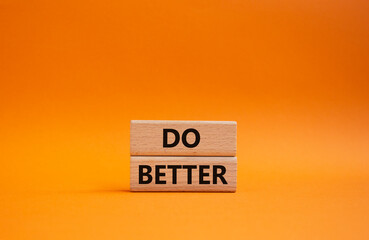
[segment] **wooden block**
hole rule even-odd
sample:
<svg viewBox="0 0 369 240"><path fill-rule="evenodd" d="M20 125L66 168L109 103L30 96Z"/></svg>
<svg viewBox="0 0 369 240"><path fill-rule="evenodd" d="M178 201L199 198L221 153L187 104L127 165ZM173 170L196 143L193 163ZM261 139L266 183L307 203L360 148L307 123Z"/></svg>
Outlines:
<svg viewBox="0 0 369 240"><path fill-rule="evenodd" d="M159 156L131 156L130 173L130 187L131 191L201 191L224 192L235 192L237 180L237 157L197 157Z"/></svg>
<svg viewBox="0 0 369 240"><path fill-rule="evenodd" d="M233 121L155 121L133 120L131 121L130 144L130 149L131 155L166 155L189 156L236 156L237 128L237 123Z"/></svg>

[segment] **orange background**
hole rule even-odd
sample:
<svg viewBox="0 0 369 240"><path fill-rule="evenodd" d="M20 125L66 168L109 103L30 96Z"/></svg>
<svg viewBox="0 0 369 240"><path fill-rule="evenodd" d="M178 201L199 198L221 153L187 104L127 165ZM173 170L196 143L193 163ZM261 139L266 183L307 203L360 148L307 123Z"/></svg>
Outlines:
<svg viewBox="0 0 369 240"><path fill-rule="evenodd" d="M369 203L369 2L364 0L344 1L263 0L259 1L228 0L196 1L16 1L0 0L0 239L212 239L369 239ZM129 123L131 119L200 120L236 120L238 124L238 193L129 193Z"/></svg>

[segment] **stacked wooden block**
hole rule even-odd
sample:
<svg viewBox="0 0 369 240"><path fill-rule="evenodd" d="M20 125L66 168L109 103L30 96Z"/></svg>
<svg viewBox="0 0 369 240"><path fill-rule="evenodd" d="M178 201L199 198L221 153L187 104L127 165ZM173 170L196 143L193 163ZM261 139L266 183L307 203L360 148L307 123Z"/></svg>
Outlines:
<svg viewBox="0 0 369 240"><path fill-rule="evenodd" d="M235 192L237 183L237 160L236 156L237 140L237 123L229 121L155 121L131 120L130 145L131 160L130 165L130 185L131 191L204 191Z"/></svg>

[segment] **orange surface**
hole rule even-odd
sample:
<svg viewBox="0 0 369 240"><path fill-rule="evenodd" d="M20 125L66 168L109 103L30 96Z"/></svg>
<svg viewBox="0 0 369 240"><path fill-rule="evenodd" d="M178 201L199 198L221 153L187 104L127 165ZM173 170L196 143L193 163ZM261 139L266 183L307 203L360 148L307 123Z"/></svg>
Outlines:
<svg viewBox="0 0 369 240"><path fill-rule="evenodd" d="M22 1L0 0L0 239L270 239L369 239L369 2L364 0L342 1L315 0L209 1ZM236 120L238 124L238 193L129 193L129 123L131 119L204 120Z"/></svg>

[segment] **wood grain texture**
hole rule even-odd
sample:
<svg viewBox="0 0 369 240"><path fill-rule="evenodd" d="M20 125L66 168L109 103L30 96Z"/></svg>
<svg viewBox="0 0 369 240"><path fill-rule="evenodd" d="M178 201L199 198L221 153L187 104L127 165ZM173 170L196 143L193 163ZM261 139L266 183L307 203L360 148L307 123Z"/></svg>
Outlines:
<svg viewBox="0 0 369 240"><path fill-rule="evenodd" d="M130 145L130 149L131 155L166 155L189 156L236 156L237 140L237 123L233 121L167 121L131 120ZM163 147L163 129L175 129L180 134L180 142L174 147ZM200 137L200 141L197 146L190 148L185 146L182 139L183 134L186 129L196 129L199 133ZM195 142L196 138L195 134L191 132L187 134L187 142L191 144ZM175 139L174 134L168 132L168 143L173 143Z"/></svg>
<svg viewBox="0 0 369 240"><path fill-rule="evenodd" d="M130 187L131 191L197 191L220 192L235 192L237 183L237 157L196 157L160 156L131 156L130 173ZM150 166L151 170L149 174L152 178L150 183L140 184L140 179L147 182L150 180L147 175L139 173L139 166L147 167L140 171L144 173L148 172L147 166ZM191 183L189 185L188 173L188 169L183 166L195 165L197 169L192 169ZM174 165L181 166L181 168L176 170L176 180L173 180L173 168L167 167ZM204 181L200 185L200 172L203 172L201 179ZM156 167L161 165L161 169L157 172ZM218 176L220 175L224 178L225 182ZM220 166L222 166L225 170L223 173ZM201 171L199 166L205 166ZM162 174L157 179L157 173ZM216 183L214 180L214 174L216 174ZM157 184L159 180L162 184Z"/></svg>

